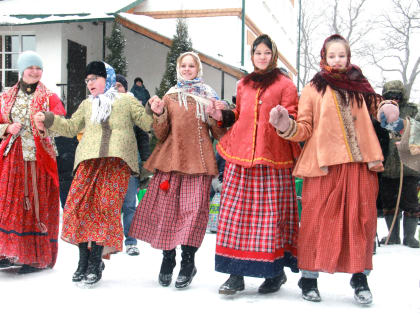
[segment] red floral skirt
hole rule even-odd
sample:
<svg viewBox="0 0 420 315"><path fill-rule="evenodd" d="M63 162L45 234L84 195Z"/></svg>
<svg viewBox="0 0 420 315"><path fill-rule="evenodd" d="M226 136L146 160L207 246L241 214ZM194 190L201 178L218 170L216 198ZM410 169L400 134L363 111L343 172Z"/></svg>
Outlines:
<svg viewBox="0 0 420 315"><path fill-rule="evenodd" d="M121 209L126 194L131 170L124 161L118 158L98 158L84 161L80 163L75 174L63 212L63 224L61 238L65 241L76 245L83 242L89 242L94 241L100 245L104 246L103 256L108 256L108 254L122 251L123 245L123 230L121 222Z"/></svg>
<svg viewBox="0 0 420 315"><path fill-rule="evenodd" d="M53 184L53 180L43 168L36 166L36 179L39 202L39 218L48 231L41 231L37 224L35 212L31 167L28 167L28 176L27 180L29 190L30 210L24 208L24 180L25 174L21 140L18 136L7 156L0 156L0 258L6 257L18 264L25 264L40 268L53 267L56 261L58 248L57 242L59 226L59 188Z"/></svg>
<svg viewBox="0 0 420 315"><path fill-rule="evenodd" d="M376 201L378 189L377 174L368 170L367 165L359 163L350 163L328 167L328 176L312 177L304 178L302 193L302 206L301 223L298 241L298 264L300 269L312 271L358 273L372 269L372 258L377 219L376 214Z"/></svg>

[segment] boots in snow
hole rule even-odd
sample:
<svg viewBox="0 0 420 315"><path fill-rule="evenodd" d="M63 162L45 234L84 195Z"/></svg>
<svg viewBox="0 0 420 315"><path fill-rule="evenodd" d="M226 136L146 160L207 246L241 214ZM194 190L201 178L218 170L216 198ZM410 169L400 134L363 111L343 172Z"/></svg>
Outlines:
<svg viewBox="0 0 420 315"><path fill-rule="evenodd" d="M6 258L2 258L4 259L0 259L0 269L7 268L14 266L13 262L10 260Z"/></svg>
<svg viewBox="0 0 420 315"><path fill-rule="evenodd" d="M307 278L301 277L298 283L299 288L301 288L302 292L302 298L309 301L316 302L320 302L321 300L320 294L318 290L317 283L317 279Z"/></svg>
<svg viewBox="0 0 420 315"><path fill-rule="evenodd" d="M418 222L418 218L416 217L411 217L404 215L403 222L403 232L404 236L403 240L403 244L411 248L419 248L419 241L415 239L415 234L417 227Z"/></svg>
<svg viewBox="0 0 420 315"><path fill-rule="evenodd" d="M34 267L30 265L25 264L18 270L17 274L27 274L41 271L47 268L40 268Z"/></svg>
<svg viewBox="0 0 420 315"><path fill-rule="evenodd" d="M104 268L104 264L102 261L102 255L104 247L96 244L96 242L91 242L91 249L90 254L88 260L88 265L85 276L82 281L82 284L88 287L92 286L100 280L102 276L102 272Z"/></svg>
<svg viewBox="0 0 420 315"><path fill-rule="evenodd" d="M286 274L285 273L283 269L279 276L277 276L273 278L266 278L264 282L262 283L258 289L258 292L262 294L271 293L277 292L280 288L287 280Z"/></svg>
<svg viewBox="0 0 420 315"><path fill-rule="evenodd" d="M194 263L195 253L198 248L191 246L185 245L181 245L182 251L181 258L182 256L181 264L181 268L175 284L175 288L184 288L188 286L191 282L197 271Z"/></svg>
<svg viewBox="0 0 420 315"><path fill-rule="evenodd" d="M83 243L79 243L78 248L79 246L79 260L77 269L74 273L72 277L72 281L75 282L80 282L85 276L86 271L87 271L89 255L90 252L88 248L88 244L89 243L85 242Z"/></svg>
<svg viewBox="0 0 420 315"><path fill-rule="evenodd" d="M400 224L401 214L398 214L391 234L390 237L388 244L389 245L401 244L400 235ZM390 230L392 223L394 215L392 214L388 214L384 216L388 229L389 230ZM385 237L381 239L381 244L385 244L386 240L387 237Z"/></svg>
<svg viewBox="0 0 420 315"><path fill-rule="evenodd" d="M174 249L170 250L163 250L163 258L159 275L159 284L162 286L169 286L172 280L172 278L173 270L176 264L176 260L175 259L176 255L176 251L177 250Z"/></svg>
<svg viewBox="0 0 420 315"><path fill-rule="evenodd" d="M372 295L367 282L367 277L365 274L361 273L357 273L352 276L350 283L351 287L355 290L354 293L354 297L356 301L360 304L371 304L372 302Z"/></svg>
<svg viewBox="0 0 420 315"><path fill-rule="evenodd" d="M230 275L230 276L227 281L220 286L219 290L219 294L228 295L232 295L238 292L239 291L243 291L245 288L244 281L244 277L242 276L234 275Z"/></svg>

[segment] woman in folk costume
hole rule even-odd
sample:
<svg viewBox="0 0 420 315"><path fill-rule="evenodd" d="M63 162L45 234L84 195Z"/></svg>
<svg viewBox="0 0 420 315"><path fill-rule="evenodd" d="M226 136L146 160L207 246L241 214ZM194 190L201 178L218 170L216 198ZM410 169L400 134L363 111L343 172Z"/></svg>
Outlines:
<svg viewBox="0 0 420 315"><path fill-rule="evenodd" d="M27 273L53 267L56 261L58 246L57 240L59 225L59 193L55 143L52 137L41 135L35 127L33 119L35 114L39 111L51 111L58 115L65 115L65 111L61 102L57 95L48 90L40 81L43 71L43 63L39 55L32 51L26 51L19 56L18 66L21 79L17 84L1 95L0 132L2 139L0 150L0 268L9 267L14 265L23 265L17 273Z"/></svg>
<svg viewBox="0 0 420 315"><path fill-rule="evenodd" d="M296 251L298 227L297 201L292 170L300 151L299 145L285 140L278 137L275 130L269 123L269 111L278 104L283 104L294 117L297 112L298 97L296 87L287 75L277 67L278 52L275 43L266 35L261 35L252 43L251 56L255 71L239 81L236 96L236 109L232 111L223 111L223 126L233 125L217 146L217 150L226 161L220 208L216 248L216 271L230 274L229 278L219 289L219 294L233 294L244 289L244 276L265 278L258 291L263 294L277 291L286 281L284 267L289 266L293 272L298 272L296 260Z"/></svg>
<svg viewBox="0 0 420 315"><path fill-rule="evenodd" d="M86 83L91 95L80 104L76 112L68 119L55 115L51 112L41 112L36 115L36 122L39 129L44 130L46 134L51 131L56 132L63 136L74 137L84 128L84 133L77 147L74 166L75 174L64 209L61 239L79 247L79 261L77 270L73 275L72 281L81 283L86 286L90 286L98 282L101 278L104 265L101 257L109 257L109 254L122 251L123 233L121 221L121 210L131 173L138 173L138 155L133 128L133 123L146 130L150 130L152 120L150 108L145 109L134 97L127 94L118 93L115 88L116 76L113 68L101 61L94 61L88 64L86 71Z"/></svg>
<svg viewBox="0 0 420 315"><path fill-rule="evenodd" d="M358 67L350 63L350 48L348 42L339 35L332 35L326 39L321 51L321 69L303 90L300 98L298 116L296 121L290 118L288 110L278 105L270 114L270 121L282 138L294 141L306 141L301 155L294 170L294 175L304 178L302 196L302 211L298 245L298 265L302 272L302 277L299 282L303 298L312 301L321 301L317 285L319 271L331 273L344 272L353 274L350 283L355 291L355 298L359 303L366 304L371 303L372 297L367 281L367 276L372 268L372 257L376 225L376 201L378 189L377 172L383 170L381 149L371 119L376 116L380 99ZM381 109L390 123L398 118L398 107L386 103Z"/></svg>
<svg viewBox="0 0 420 315"><path fill-rule="evenodd" d="M209 132L217 139L225 132L224 128L219 127L214 119L209 117L205 110L210 106L224 108L225 103L217 99L216 92L209 86L203 83L202 76L202 65L198 56L192 52L187 52L180 55L177 61L177 85L171 88L161 100L156 96L151 97L150 104L158 104L162 111L154 116L153 128L158 139L158 143L150 157L144 165L145 169L156 172L150 182L146 193L138 207L132 223L129 235L149 243L155 248L163 250L163 258L159 276L159 283L163 286L169 286L172 280L172 274L175 266L176 246L181 244L182 254L181 268L175 284L176 288L183 288L189 285L196 273L196 269L194 261L195 253L200 246L204 237L208 219L210 190L212 178L218 174L216 162Z"/></svg>

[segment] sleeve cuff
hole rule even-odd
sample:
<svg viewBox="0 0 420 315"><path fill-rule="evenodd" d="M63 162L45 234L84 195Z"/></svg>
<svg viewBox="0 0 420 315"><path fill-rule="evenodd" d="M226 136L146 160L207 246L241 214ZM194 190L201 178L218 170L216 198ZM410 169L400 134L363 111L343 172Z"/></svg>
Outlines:
<svg viewBox="0 0 420 315"><path fill-rule="evenodd" d="M166 121L167 119L167 111L165 107L162 113L163 114L158 115L155 113L153 113L153 116L156 123L159 124Z"/></svg>
<svg viewBox="0 0 420 315"><path fill-rule="evenodd" d="M281 137L285 139L290 139L294 137L297 132L297 125L295 120L291 119L290 118L290 123L289 128L284 132L280 132L277 128L276 130L277 134Z"/></svg>

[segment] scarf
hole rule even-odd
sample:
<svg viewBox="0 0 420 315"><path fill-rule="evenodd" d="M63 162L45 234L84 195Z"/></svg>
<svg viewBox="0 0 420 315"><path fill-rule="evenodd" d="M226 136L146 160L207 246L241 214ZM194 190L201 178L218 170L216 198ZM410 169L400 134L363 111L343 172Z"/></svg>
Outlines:
<svg viewBox="0 0 420 315"><path fill-rule="evenodd" d="M53 178L55 186L58 186L58 174L56 160L56 156L51 137L41 137L33 121L33 115L40 111L50 111L55 114L65 116L65 111L62 104L54 94L45 87L45 85L39 82L35 90L33 100L29 107L30 116L32 131L34 138L36 149L36 160L38 165L43 168ZM0 123L13 123L10 119L10 114L13 104L14 106L19 89L19 82L17 84L1 95L0 102L1 109L0 118ZM8 135L6 139L1 142L0 151L0 159L2 159L8 145L12 138L12 135ZM57 102L52 102L50 101L57 98Z"/></svg>
<svg viewBox="0 0 420 315"><path fill-rule="evenodd" d="M335 34L326 39L321 50L321 58L320 65L321 71L316 74L311 81L318 91L324 94L327 86L329 86L338 93L344 99L355 99L358 107L362 107L363 100L365 101L368 109L370 112L371 105L379 101L382 97L376 93L358 66L350 63L350 59L351 55L349 51L348 55L347 66L343 69L334 69L327 64L326 57L327 51L326 46L329 41L340 39L338 40L346 41L342 36Z"/></svg>
<svg viewBox="0 0 420 315"><path fill-rule="evenodd" d="M211 99L220 100L215 90L208 85L203 83L202 74L202 67L201 62L198 56L194 53L190 52L187 52L179 56L180 60L181 60L183 56L189 54L195 56L197 61L199 62L199 67L197 77L192 80L188 80L184 79L180 73L179 67L177 63L177 84L173 87L164 95L177 93L178 97L178 101L179 105L184 107L187 111L188 107L187 97L191 97L195 100L196 104L196 117L204 122L208 122L208 116L206 113L206 107L211 103Z"/></svg>
<svg viewBox="0 0 420 315"><path fill-rule="evenodd" d="M118 91L115 88L116 81L116 77L115 70L111 66L104 62L107 74L106 83L104 93L97 95L98 96L89 95L89 99L92 103L92 109L91 122L98 124L105 122L111 114L112 108L112 104L117 97L119 97Z"/></svg>

